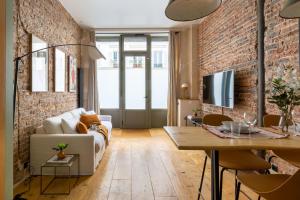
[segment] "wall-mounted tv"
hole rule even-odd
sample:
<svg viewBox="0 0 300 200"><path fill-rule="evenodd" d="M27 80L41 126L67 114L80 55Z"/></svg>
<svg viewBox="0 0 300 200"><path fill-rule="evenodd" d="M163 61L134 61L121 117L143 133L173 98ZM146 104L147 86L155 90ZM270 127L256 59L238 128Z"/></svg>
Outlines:
<svg viewBox="0 0 300 200"><path fill-rule="evenodd" d="M211 104L222 107L233 108L234 106L234 70L228 70L230 71L225 71L212 74L213 75L204 76L203 79L203 103L210 104Z"/></svg>

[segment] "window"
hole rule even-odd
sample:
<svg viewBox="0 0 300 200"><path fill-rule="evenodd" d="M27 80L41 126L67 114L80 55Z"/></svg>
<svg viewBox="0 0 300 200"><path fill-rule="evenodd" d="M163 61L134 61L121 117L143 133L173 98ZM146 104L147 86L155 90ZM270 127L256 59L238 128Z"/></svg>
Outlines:
<svg viewBox="0 0 300 200"><path fill-rule="evenodd" d="M157 38L153 38L152 41L152 45L151 43L152 48L151 53L152 51L152 58L151 75L152 79L151 84L151 98L152 106L151 104L152 109L167 109L167 105L168 85L168 77L169 61L168 57L169 53L169 45L168 38L166 37L161 37Z"/></svg>
<svg viewBox="0 0 300 200"><path fill-rule="evenodd" d="M153 53L153 57L152 59L153 63L153 67L156 68L162 68L163 66L163 51L154 51Z"/></svg>
<svg viewBox="0 0 300 200"><path fill-rule="evenodd" d="M124 40L124 51L147 51L147 41L146 37L142 36L140 37L125 37Z"/></svg>
<svg viewBox="0 0 300 200"><path fill-rule="evenodd" d="M99 49L103 54L107 60L102 59L97 61L98 84L99 93L100 97L100 107L106 109L118 109L119 107L119 50L119 39L99 39L96 44Z"/></svg>

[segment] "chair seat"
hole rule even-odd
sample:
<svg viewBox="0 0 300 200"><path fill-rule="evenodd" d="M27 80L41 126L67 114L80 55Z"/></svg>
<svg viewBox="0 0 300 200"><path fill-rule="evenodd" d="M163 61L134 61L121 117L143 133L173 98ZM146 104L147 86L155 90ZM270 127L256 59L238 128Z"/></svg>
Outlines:
<svg viewBox="0 0 300 200"><path fill-rule="evenodd" d="M244 150L246 151L244 151L220 150L222 151L219 151L219 162L221 167L229 169L242 170L266 170L271 168L271 167L270 163L269 163L263 159L257 156L250 151ZM206 154L210 157L210 152L206 150Z"/></svg>
<svg viewBox="0 0 300 200"><path fill-rule="evenodd" d="M273 151L277 156L286 161L299 168L300 168L300 151L298 150L277 150Z"/></svg>
<svg viewBox="0 0 300 200"><path fill-rule="evenodd" d="M259 194L269 192L275 189L284 183L290 176L291 175L277 174L268 175L252 174L240 174L242 175L238 175L238 179L240 182L254 191Z"/></svg>

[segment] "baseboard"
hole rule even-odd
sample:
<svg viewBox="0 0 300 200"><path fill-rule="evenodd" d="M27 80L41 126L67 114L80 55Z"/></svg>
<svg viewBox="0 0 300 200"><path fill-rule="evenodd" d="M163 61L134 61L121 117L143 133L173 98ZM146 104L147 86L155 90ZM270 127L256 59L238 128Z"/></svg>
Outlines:
<svg viewBox="0 0 300 200"><path fill-rule="evenodd" d="M15 184L14 183L13 188L14 190L19 186L27 179L30 177L30 174L26 174L28 175L24 176L24 178Z"/></svg>

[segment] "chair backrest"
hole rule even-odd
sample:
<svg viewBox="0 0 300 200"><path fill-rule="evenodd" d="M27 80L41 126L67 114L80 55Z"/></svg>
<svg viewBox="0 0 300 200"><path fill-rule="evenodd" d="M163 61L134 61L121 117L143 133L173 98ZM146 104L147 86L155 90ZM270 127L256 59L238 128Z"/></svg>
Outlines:
<svg viewBox="0 0 300 200"><path fill-rule="evenodd" d="M284 199L289 200L299 200L300 198L300 192L299 188L300 182L300 171L299 169L296 173L289 178L283 183L279 186L271 191L267 192L261 194L261 196L267 199L274 200L280 200Z"/></svg>
<svg viewBox="0 0 300 200"><path fill-rule="evenodd" d="M222 121L233 121L232 118L229 117L225 115L217 114L208 114L203 117L203 124L213 126L218 126L222 125Z"/></svg>
<svg viewBox="0 0 300 200"><path fill-rule="evenodd" d="M265 115L263 118L263 126L265 127L278 126L279 124L280 119L280 115L276 115L268 114L269 115Z"/></svg>

